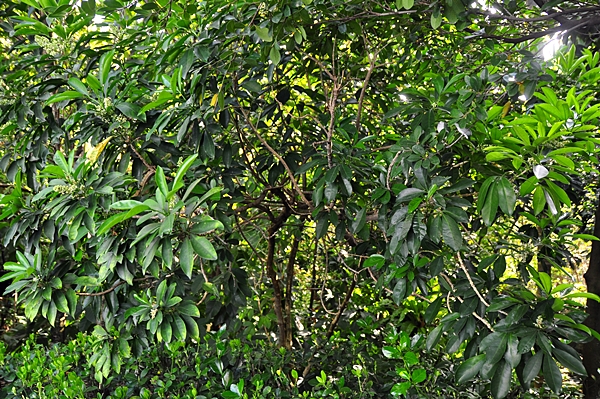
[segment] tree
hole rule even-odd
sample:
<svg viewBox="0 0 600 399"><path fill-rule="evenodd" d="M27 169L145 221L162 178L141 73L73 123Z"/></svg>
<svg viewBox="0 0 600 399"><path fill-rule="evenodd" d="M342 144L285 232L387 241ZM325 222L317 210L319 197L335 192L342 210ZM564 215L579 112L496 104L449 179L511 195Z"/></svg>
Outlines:
<svg viewBox="0 0 600 399"><path fill-rule="evenodd" d="M293 352L308 343L302 377L312 374L315 358L344 323L358 323L363 300L389 297L401 309L416 297L427 305L412 327L429 329L426 347L463 355L455 377L461 384L475 378L487 385L494 397L505 397L512 388L513 370L525 390L541 371L549 387L558 393L563 382L557 362L578 374L588 374L571 344L588 341L598 333L582 324L585 314L575 297L600 300L596 294L574 292L572 283L553 285L551 268L566 269L576 239L592 239L572 197L577 180L586 183L595 170L599 105L588 85L598 80L597 53L573 47L548 64L537 56L543 36L565 30L580 47L593 43L598 6L553 10L557 2L528 10L523 2L474 8L462 2L365 1L217 2L171 1L119 2L31 0L6 2L2 7L3 45L11 56L2 58L1 131L9 145L0 164L11 187L0 200L5 242L17 249L16 261L5 264L8 292L16 292L28 318L45 317L54 326L63 314L97 336L102 349L93 359L99 381L120 368L119 354L140 353L151 343L193 340L224 324L240 337L255 336L259 327L275 334L277 345ZM420 371L391 390L405 395L422 377ZM261 322L240 316L249 306ZM531 21L526 32L514 23Z"/></svg>

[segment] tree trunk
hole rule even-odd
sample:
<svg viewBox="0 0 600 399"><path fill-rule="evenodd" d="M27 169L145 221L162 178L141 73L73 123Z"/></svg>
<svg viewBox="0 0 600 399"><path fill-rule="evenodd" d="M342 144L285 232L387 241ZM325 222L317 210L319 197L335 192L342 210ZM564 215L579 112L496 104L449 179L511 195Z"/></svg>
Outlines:
<svg viewBox="0 0 600 399"><path fill-rule="evenodd" d="M278 346L285 346L286 338L288 334L284 315L282 287L278 277L275 268L276 233L283 225L292 212L285 206L277 218L272 218L272 223L268 231L268 251L266 263L266 268L267 274L273 286L273 308L277 319L278 331Z"/></svg>
<svg viewBox="0 0 600 399"><path fill-rule="evenodd" d="M600 341L595 339L583 345L583 362L589 376L584 381L584 391L586 399L597 399L600 391L600 374L597 372L600 367ZM588 292L600 295L600 241L592 241L592 247L588 269L584 275ZM588 298L586 311L589 315L585 322L587 326L597 331L600 331L600 303ZM594 235L600 238L600 202L596 209L595 216Z"/></svg>
<svg viewBox="0 0 600 399"><path fill-rule="evenodd" d="M286 270L286 284L284 308L284 314L286 329L285 341L283 346L287 349L292 349L293 333L293 325L292 304L293 282L295 275L294 271L296 259L300 241L299 237L295 237L291 249Z"/></svg>

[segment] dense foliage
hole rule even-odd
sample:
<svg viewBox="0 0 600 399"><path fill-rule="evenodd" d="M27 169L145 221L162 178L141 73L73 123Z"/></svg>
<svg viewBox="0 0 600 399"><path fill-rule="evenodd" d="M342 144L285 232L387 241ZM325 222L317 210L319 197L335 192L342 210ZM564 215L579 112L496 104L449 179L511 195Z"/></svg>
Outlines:
<svg viewBox="0 0 600 399"><path fill-rule="evenodd" d="M174 0L119 1L11 0L0 4L0 133L3 144L0 224L7 294L13 294L26 323L13 314L7 340L14 331L69 343L44 350L30 338L31 364L22 366L23 349L6 356L5 391L29 397L102 397L315 397L507 397L560 392L567 372L594 379L600 362L582 362L577 348L600 337L592 328L581 299L600 300L594 287L580 293L571 274L582 262L581 249L593 236L597 171L599 54L594 51L599 7L578 2L538 0L534 9L519 1L501 4L402 0L394 2L320 0L253 2ZM568 45L551 60L543 59L544 36L561 32ZM50 350L51 372L34 367L42 351ZM88 389L92 376L101 389Z"/></svg>

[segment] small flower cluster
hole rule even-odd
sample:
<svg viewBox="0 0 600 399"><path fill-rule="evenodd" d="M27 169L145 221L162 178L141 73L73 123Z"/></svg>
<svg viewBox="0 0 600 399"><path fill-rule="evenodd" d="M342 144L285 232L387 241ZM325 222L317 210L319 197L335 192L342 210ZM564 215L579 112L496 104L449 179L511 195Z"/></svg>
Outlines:
<svg viewBox="0 0 600 399"><path fill-rule="evenodd" d="M112 99L110 97L106 97L94 107L97 115L105 121L109 121L113 119L114 111Z"/></svg>
<svg viewBox="0 0 600 399"><path fill-rule="evenodd" d="M130 129L130 123L127 117L123 115L119 115L112 119L116 120L112 124L110 130L111 134L120 138L127 139L129 135Z"/></svg>
<svg viewBox="0 0 600 399"><path fill-rule="evenodd" d="M71 53L72 49L72 43L55 36L48 38L44 36L35 36L35 40L38 45L49 55L56 57L60 57Z"/></svg>
<svg viewBox="0 0 600 399"><path fill-rule="evenodd" d="M78 185L73 184L71 185L57 185L53 187L53 191L64 195L71 195L79 191L80 191L81 187Z"/></svg>

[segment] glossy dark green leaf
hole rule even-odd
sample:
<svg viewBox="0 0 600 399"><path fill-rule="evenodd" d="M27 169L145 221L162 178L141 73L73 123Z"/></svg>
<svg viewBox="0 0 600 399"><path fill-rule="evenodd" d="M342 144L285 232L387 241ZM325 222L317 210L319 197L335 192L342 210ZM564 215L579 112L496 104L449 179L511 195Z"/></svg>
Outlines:
<svg viewBox="0 0 600 399"><path fill-rule="evenodd" d="M188 278L192 278L192 272L194 260L194 252L192 247L192 243L189 238L185 238L182 242L180 246L180 252L179 256L180 262L180 266L182 270Z"/></svg>
<svg viewBox="0 0 600 399"><path fill-rule="evenodd" d="M438 297L437 299L430 303L425 311L424 318L424 319L426 323L430 323L436 318L439 311L442 305L443 297Z"/></svg>
<svg viewBox="0 0 600 399"><path fill-rule="evenodd" d="M551 356L544 356L542 368L543 374L546 381L549 387L557 394L561 392L562 388L562 375L560 370L554 360Z"/></svg>
<svg viewBox="0 0 600 399"><path fill-rule="evenodd" d="M108 87L107 85L108 81L108 77L112 67L112 63L114 55L114 51L110 51L103 54L100 59L99 64L98 80L106 92Z"/></svg>
<svg viewBox="0 0 600 399"><path fill-rule="evenodd" d="M166 198L169 192L168 187L163 169L160 166L156 168L155 175L155 181L163 196Z"/></svg>
<svg viewBox="0 0 600 399"><path fill-rule="evenodd" d="M482 218L484 222L487 226L491 226L493 223L496 216L499 203L499 198L498 193L496 189L496 183L494 182L490 187L485 198L481 211Z"/></svg>
<svg viewBox="0 0 600 399"><path fill-rule="evenodd" d="M85 86L81 80L76 77L70 77L68 81L69 85L75 89L77 91L85 96L89 96L89 93L86 86Z"/></svg>
<svg viewBox="0 0 600 399"><path fill-rule="evenodd" d="M500 333L492 333L485 338L482 342L481 346L484 346L484 340L485 342L485 349L481 349L485 351L487 362L492 364L496 363L505 355L508 339L508 334Z"/></svg>
<svg viewBox="0 0 600 399"><path fill-rule="evenodd" d="M578 374L586 376L587 372L580 358L579 357L575 357L571 354L558 348L554 348L552 353L557 360L564 366L570 370Z"/></svg>
<svg viewBox="0 0 600 399"><path fill-rule="evenodd" d="M396 305L400 306L405 297L407 289L407 280L404 278L400 278L397 282L393 289L392 298Z"/></svg>
<svg viewBox="0 0 600 399"><path fill-rule="evenodd" d="M192 236L191 241L193 248L194 252L200 257L204 259L211 260L217 260L217 255L216 251L214 247L210 241L204 237L196 236Z"/></svg>
<svg viewBox="0 0 600 399"><path fill-rule="evenodd" d="M521 354L518 349L519 341L516 335L512 334L509 334L507 343L506 352L504 356L505 361L509 364L511 368L516 368L519 363L520 363L521 359Z"/></svg>
<svg viewBox="0 0 600 399"><path fill-rule="evenodd" d="M504 213L508 215L512 215L514 211L516 203L516 195L513 186L504 176L496 182L495 187L498 197L498 203L500 208Z"/></svg>
<svg viewBox="0 0 600 399"><path fill-rule="evenodd" d="M46 105L50 105L58 102L70 100L77 99L84 97L85 96L81 93L77 91L65 91L60 93L59 93L52 96L46 101Z"/></svg>
<svg viewBox="0 0 600 399"><path fill-rule="evenodd" d="M535 355L528 359L525 365L523 373L523 378L524 382L528 385L539 373L542 366L543 358L544 356L542 351L538 351Z"/></svg>
<svg viewBox="0 0 600 399"><path fill-rule="evenodd" d="M460 250L462 246L462 235L459 227L455 220L450 216L445 213L442 217L442 236L445 243L451 248L456 251Z"/></svg>
<svg viewBox="0 0 600 399"><path fill-rule="evenodd" d="M533 199L533 204L534 214L537 215L543 210L546 204L546 196L545 198L543 187L539 186L535 189Z"/></svg>
<svg viewBox="0 0 600 399"><path fill-rule="evenodd" d="M512 378L512 369L510 365L506 362L502 360L498 365L498 366L491 381L490 387L492 395L495 399L500 399L505 398L508 394L510 390Z"/></svg>
<svg viewBox="0 0 600 399"><path fill-rule="evenodd" d="M145 115L144 113L140 113L141 108L138 105L126 102L121 102L116 105L116 108L120 110L124 115L132 119L136 119L145 120Z"/></svg>
<svg viewBox="0 0 600 399"><path fill-rule="evenodd" d="M66 297L63 291L54 291L53 295L53 301L55 304L57 309L62 312L66 314L70 313L69 312L69 305Z"/></svg>
<svg viewBox="0 0 600 399"><path fill-rule="evenodd" d="M426 191L421 189L410 187L412 188L407 188L403 190L398 194L397 201L400 202L408 202L417 197L422 195L426 193Z"/></svg>
<svg viewBox="0 0 600 399"><path fill-rule="evenodd" d="M470 358L464 361L460 365L456 370L455 375L456 381L458 384L462 384L471 380L478 374L485 361L485 354L480 354L480 355Z"/></svg>
<svg viewBox="0 0 600 399"><path fill-rule="evenodd" d="M480 213L481 212L486 202L487 197L489 191L492 184L495 180L495 177L490 177L485 180L480 189L478 194L477 203L477 209Z"/></svg>
<svg viewBox="0 0 600 399"><path fill-rule="evenodd" d="M433 329L428 335L426 341L426 347L427 351L431 351L434 346L436 346L440 339L443 333L442 326L443 325L439 325Z"/></svg>

